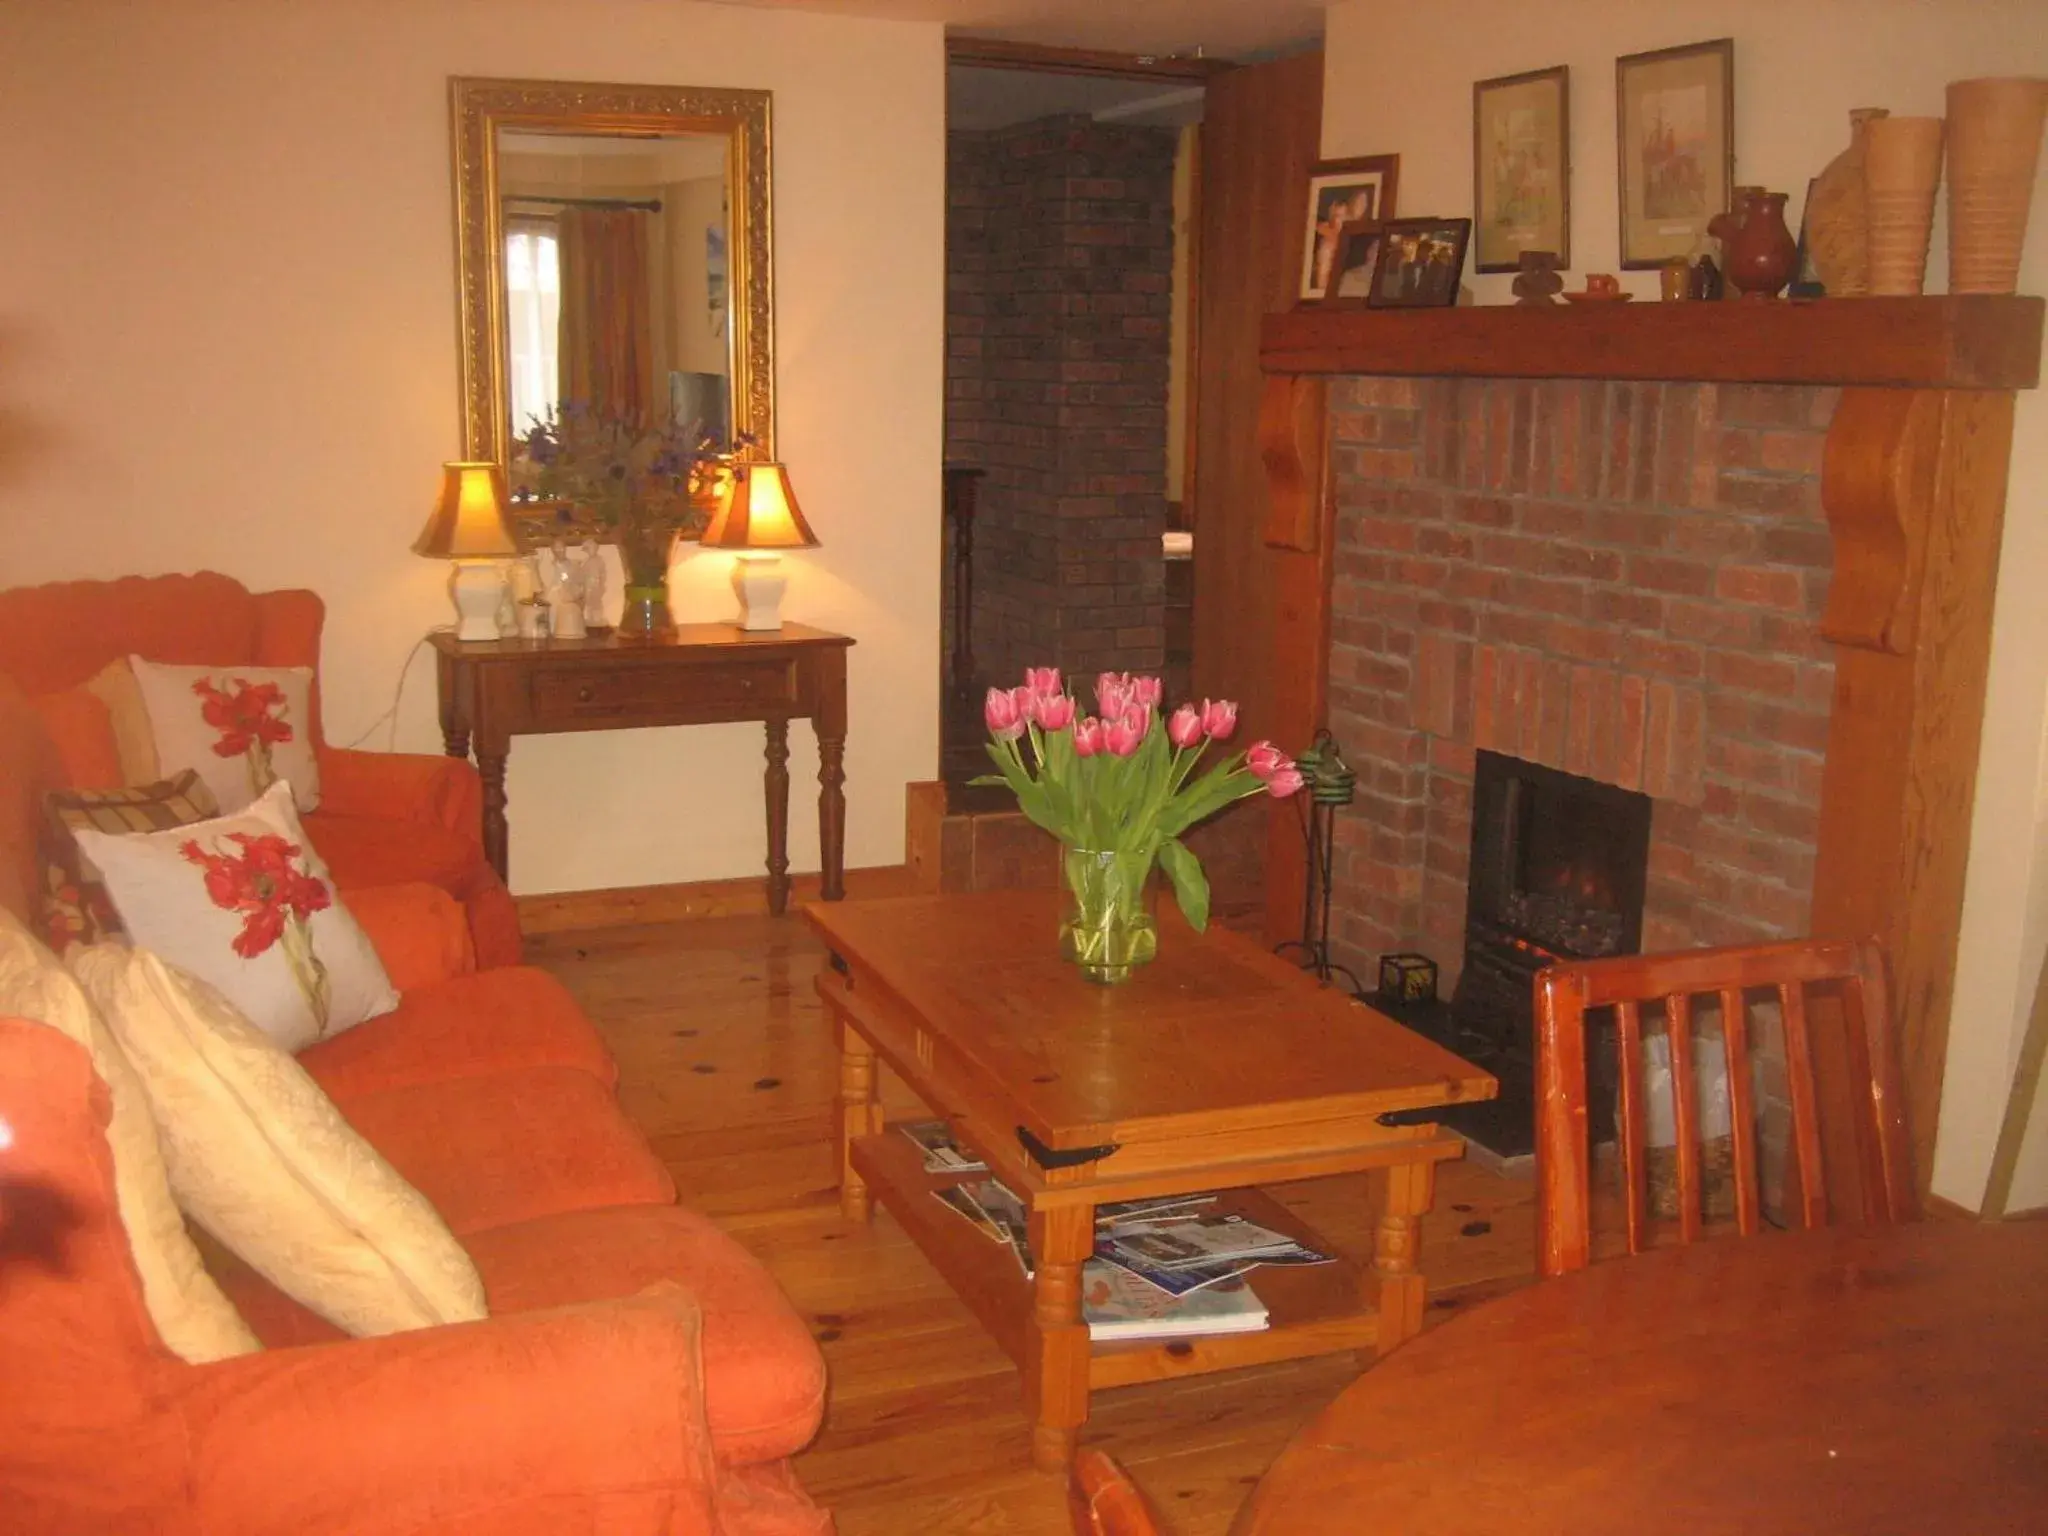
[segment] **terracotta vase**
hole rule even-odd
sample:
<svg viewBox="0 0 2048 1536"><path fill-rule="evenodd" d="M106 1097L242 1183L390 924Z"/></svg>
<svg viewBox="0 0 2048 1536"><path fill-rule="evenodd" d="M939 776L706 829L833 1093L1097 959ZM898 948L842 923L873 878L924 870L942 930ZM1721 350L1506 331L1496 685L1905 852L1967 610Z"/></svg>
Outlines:
<svg viewBox="0 0 2048 1536"><path fill-rule="evenodd" d="M1797 267L1797 246L1783 218L1788 194L1744 187L1738 210L1717 215L1709 224L1709 232L1722 241L1724 274L1746 299L1770 299L1789 282Z"/></svg>
<svg viewBox="0 0 2048 1536"><path fill-rule="evenodd" d="M1991 78L1954 82L1948 86L1947 172L1949 187L1950 292L2008 294L2015 292L2048 99L2048 79Z"/></svg>
<svg viewBox="0 0 2048 1536"><path fill-rule="evenodd" d="M1922 293L1935 194L1941 172L1943 121L1937 118L1887 117L1867 123L1864 174L1866 192L1868 292L1873 295L1913 295Z"/></svg>
<svg viewBox="0 0 2048 1536"><path fill-rule="evenodd" d="M1889 116L1883 108L1858 108L1850 110L1850 143L1813 181L1803 215L1809 256L1828 297L1858 296L1868 292L1867 244L1867 208L1864 170L1869 122Z"/></svg>

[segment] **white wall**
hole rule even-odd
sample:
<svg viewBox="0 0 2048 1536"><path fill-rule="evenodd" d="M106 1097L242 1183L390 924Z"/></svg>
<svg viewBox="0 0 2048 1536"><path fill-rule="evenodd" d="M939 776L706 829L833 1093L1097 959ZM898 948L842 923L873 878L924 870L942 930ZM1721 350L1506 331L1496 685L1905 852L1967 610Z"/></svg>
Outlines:
<svg viewBox="0 0 2048 1536"><path fill-rule="evenodd" d="M4 584L215 567L256 588L307 585L328 601L324 681L329 737L346 743L385 709L414 640L449 614L442 568L409 554L446 459L460 456L447 78L456 74L744 87L772 90L779 446L823 547L791 558L790 616L852 634L848 862L859 866L902 861L904 785L936 768L944 126L942 29L670 0L152 0L0 1L0 528ZM763 859L760 729L740 726L524 739L510 774L514 889L540 891L758 874ZM736 611L723 556L701 554L676 573L681 616L721 620ZM792 731L794 867L816 868L812 738ZM414 658L397 739L402 749L437 750L431 665Z"/></svg>
<svg viewBox="0 0 2048 1536"><path fill-rule="evenodd" d="M1327 157L1399 152L1402 214L1469 216L1472 202L1471 85L1476 80L1563 64L1571 66L1572 268L1577 274L1618 268L1614 62L1618 55L1731 35L1735 42L1736 179L1794 193L1787 217L1796 230L1806 184L1847 141L1847 111L1862 104L1888 107L1897 115L1942 115L1947 81L1989 74L2048 74L2048 2L2023 0L1729 0L1704 9L1562 0L1450 0L1423 8L1350 0L1329 10L1323 142ZM2048 555L2048 397L2034 390L2020 396L1985 726L1934 1181L1936 1193L1974 1208L1979 1203L2033 985L2048 942L2048 786L2043 773L2048 697L2048 608L2034 592ZM2012 1208L2048 1203L2048 1103L2037 1110ZM2020 281L2021 292L2048 293L2048 167L2045 162ZM1939 209L1927 291L1946 290L1946 253ZM1506 303L1510 276L1470 278L1478 303ZM1639 299L1656 297L1655 272L1622 274Z"/></svg>

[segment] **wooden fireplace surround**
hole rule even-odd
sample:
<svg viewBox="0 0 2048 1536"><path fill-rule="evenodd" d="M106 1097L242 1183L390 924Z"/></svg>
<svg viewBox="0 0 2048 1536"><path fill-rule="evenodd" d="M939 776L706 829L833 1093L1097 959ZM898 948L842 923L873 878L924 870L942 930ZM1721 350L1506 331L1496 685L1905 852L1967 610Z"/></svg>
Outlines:
<svg viewBox="0 0 2048 1536"><path fill-rule="evenodd" d="M1825 937L1879 936L1891 959L1918 1179L1927 1187L1942 1081L1985 692L2016 390L2038 384L2044 304L2035 297L1955 296L1557 308L1490 307L1398 312L1300 310L1265 317L1260 358L1268 376L1258 433L1269 489L1264 540L1276 567L1275 737L1307 742L1326 718L1335 507L1328 457L1327 378L1342 375L1583 379L1838 386L1843 390L1825 442L1821 498L1834 537L1835 568L1821 634L1835 647L1836 671L1812 902L1812 931ZM1268 932L1276 938L1299 933L1300 839L1294 821L1275 815L1269 840Z"/></svg>

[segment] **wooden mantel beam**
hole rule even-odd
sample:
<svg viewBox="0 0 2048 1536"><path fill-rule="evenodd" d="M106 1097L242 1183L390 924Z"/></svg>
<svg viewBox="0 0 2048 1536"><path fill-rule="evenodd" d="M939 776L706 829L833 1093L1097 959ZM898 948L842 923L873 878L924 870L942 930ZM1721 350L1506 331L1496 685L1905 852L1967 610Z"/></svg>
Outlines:
<svg viewBox="0 0 2048 1536"><path fill-rule="evenodd" d="M1809 301L1472 307L1425 310L1343 310L1304 308L1264 318L1260 358L1266 373L1600 379L2008 390L2034 387L2039 381L2044 301L2038 297L1946 296Z"/></svg>

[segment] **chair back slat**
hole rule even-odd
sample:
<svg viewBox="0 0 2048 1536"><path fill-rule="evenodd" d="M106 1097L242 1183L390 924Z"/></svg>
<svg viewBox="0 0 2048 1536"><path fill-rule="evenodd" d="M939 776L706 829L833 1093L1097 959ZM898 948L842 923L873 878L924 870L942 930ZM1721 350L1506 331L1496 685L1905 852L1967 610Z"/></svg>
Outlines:
<svg viewBox="0 0 2048 1536"><path fill-rule="evenodd" d="M1792 1121L1792 1142L1799 1183L1799 1208L1802 1225L1810 1230L1827 1224L1826 1190L1814 1072L1813 1044L1808 1029L1804 988L1786 982L1777 988L1782 1013L1787 1075Z"/></svg>
<svg viewBox="0 0 2048 1536"><path fill-rule="evenodd" d="M1730 987L1719 992L1729 1092L1735 1208L1738 1232L1745 1237L1758 1231L1761 1184L1756 1143L1756 1117L1751 1048L1747 1020L1740 990Z"/></svg>
<svg viewBox="0 0 2048 1536"><path fill-rule="evenodd" d="M1690 994L1679 993L1668 996L1665 1001L1672 1090L1672 1119L1674 1128L1678 1216L1683 1240L1689 1243L1700 1237L1703 1188L1700 1167L1698 1099L1693 1044L1693 1020Z"/></svg>
<svg viewBox="0 0 2048 1536"><path fill-rule="evenodd" d="M1649 1238L1646 1185L1646 1108L1642 1101L1642 1051L1640 1009L1634 1001L1625 1001L1617 1007L1617 1027L1620 1067L1619 1112L1619 1138L1623 1177L1627 1191L1626 1228L1630 1253L1640 1252ZM1590 1219L1590 1196L1586 1208Z"/></svg>
<svg viewBox="0 0 2048 1536"><path fill-rule="evenodd" d="M1715 1029L1700 1013L1702 997L1717 1003L1727 1106L1733 1224L1743 1236L1758 1233L1770 1219L1813 1228L1830 1219L1830 1178L1856 1177L1860 1201L1836 1191L1835 1213L1860 1211L1868 1220L1912 1220L1918 1207L1883 957L1875 943L1811 940L1553 964L1536 982L1537 1048L1538 1262L1543 1275L1563 1274L1591 1260L1593 1211L1587 1072L1589 1010L1613 1010L1617 1073L1615 1113L1628 1250L1641 1253L1666 1224L1649 1200L1648 1120L1661 1112L1645 1083L1645 1004L1661 1008L1670 1064L1674 1236L1689 1243L1726 1218L1719 1183L1723 1168L1702 1151L1703 1133L1720 1134L1719 1113L1707 1110L1708 1077L1695 1057L1695 1043ZM1759 1058L1774 1059L1781 1043L1787 1127L1765 1114L1755 1073ZM1785 1151L1783 1184L1765 1190L1761 1134ZM1748 1012L1765 996L1775 1000L1782 1040ZM1816 1086L1824 1058L1829 1093ZM1809 1007L1809 987L1823 1000Z"/></svg>
<svg viewBox="0 0 2048 1536"><path fill-rule="evenodd" d="M1586 1075L1586 1041L1584 1029L1562 1033L1551 1050L1538 1053L1536 1089L1537 1182L1539 1206L1559 1213L1559 1220L1539 1227L1539 1270L1546 1275L1562 1274L1584 1267L1589 1257L1582 1247L1590 1235L1587 1105L1583 1085ZM1558 984L1569 985L1568 979L1559 977Z"/></svg>

